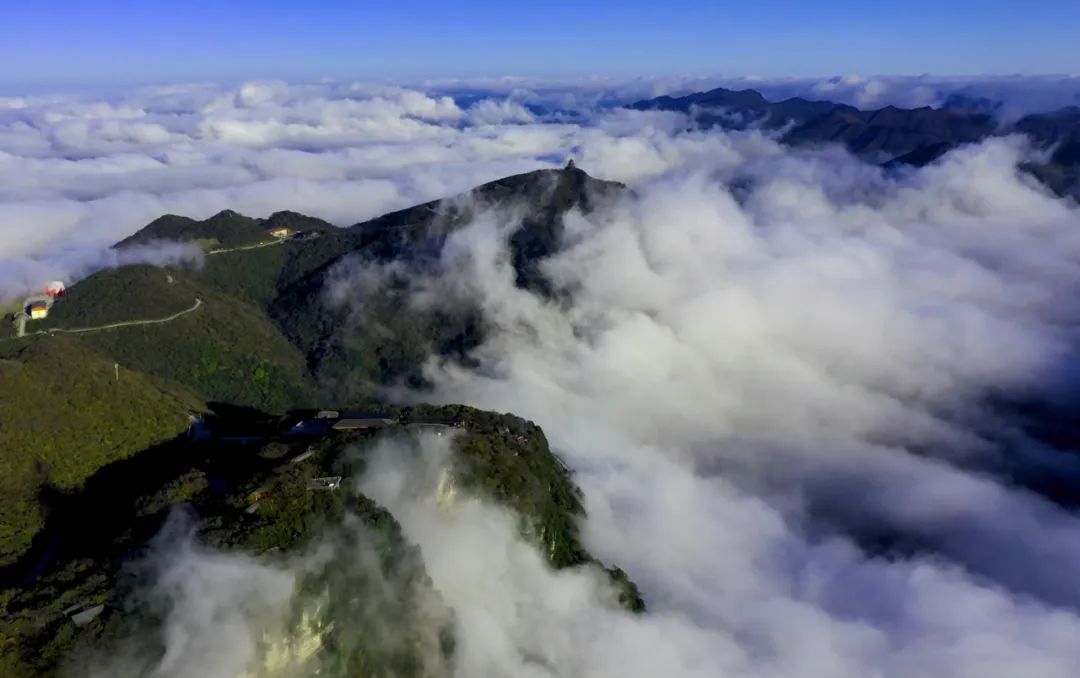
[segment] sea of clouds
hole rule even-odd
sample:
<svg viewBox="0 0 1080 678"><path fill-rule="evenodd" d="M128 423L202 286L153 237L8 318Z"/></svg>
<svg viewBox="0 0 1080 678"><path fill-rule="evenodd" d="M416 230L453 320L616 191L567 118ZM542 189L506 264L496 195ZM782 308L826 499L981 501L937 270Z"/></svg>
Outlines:
<svg viewBox="0 0 1080 678"><path fill-rule="evenodd" d="M1080 628L1080 591L1069 573L1080 564L1080 523L1073 514L1019 487L1003 469L1019 465L1076 481L1080 460L1028 440L991 403L994 398L1039 396L1067 401L1076 339L1075 272L1080 253L1077 211L1016 174L1015 163L1025 152L1020 140L998 140L957 152L934 167L892 178L840 154L761 153L757 140L734 140L733 163L678 169L635 185L637 195L612 212L574 219L565 251L547 264L548 273L567 294L554 304L517 288L504 245L509 225L494 215L453 236L433 287L479 300L497 332L476 352L482 370L432 363L429 372L442 398L521 413L540 423L588 496L587 543L600 557L621 564L643 587L651 615L581 641L577 653L552 675L897 676L1071 676L1080 657L1070 639ZM752 177L751 188L737 201L726 186L732 175ZM605 659L579 668L599 646Z"/></svg>
<svg viewBox="0 0 1080 678"><path fill-rule="evenodd" d="M595 80L555 83L516 78L429 82L413 88L355 83L314 83L252 82L234 86L199 84L134 88L97 96L86 94L43 94L0 97L0 297L9 298L37 288L43 280L77 278L112 262L106 248L165 212L202 219L226 208L260 218L280 209L297 210L344 226L402 207L459 192L500 176L564 163L570 155L599 177L632 182L655 177L669 170L733 153L724 136L675 134L686 121L664 113L634 114L618 109L623 103L663 94L676 95L717 86L757 88L774 100L789 96L830 99L866 107L940 105L954 95L999 102L1002 117L1080 103L1080 81L1075 77L962 79L847 76L820 80L696 77L623 81ZM171 260L181 255L173 251L160 257L145 253L152 260Z"/></svg>
<svg viewBox="0 0 1080 678"><path fill-rule="evenodd" d="M463 676L1008 677L1072 678L1080 664L1080 523L1074 513L1024 488L1024 477L1080 478L1079 458L1031 440L1000 405L1018 400L1070 402L1074 397L1080 211L1016 169L1031 153L1023 138L1000 138L957 150L927 168L888 173L833 149L790 151L757 132L688 131L679 114L622 111L609 103L686 88L688 81L545 88L518 82L460 83L434 83L426 90L367 85L252 83L230 89L211 85L146 88L107 102L64 96L0 99L0 291L14 297L46 278L76 276L98 265L105 248L166 211L202 218L227 207L256 217L287 208L347 224L517 172L562 165L569 156L595 177L626 182L634 190L609 211L569 216L564 250L544 266L559 293L557 303L516 288L506 243L514 221L486 212L448 240L436 271L414 281L417 304L429 303L433 290L477 303L492 331L476 352L479 369L432 361L428 368L435 394L395 394L514 412L539 423L586 493L585 545L638 581L651 611L637 617L612 612L601 582L587 572L553 573L517 537L511 520L487 505L466 502L449 511L430 487L401 480L429 476L390 451L364 478L362 490L389 507L423 550L434 584L459 616L458 673ZM1074 79L979 81L851 79L757 83L762 91L844 99L860 104L938 102L954 90L1018 102L1035 90L1053 107L1077 101ZM199 643L180 643L157 675L191 675L177 656L201 657ZM205 553L179 572L206 578ZM245 620L222 615L231 633Z"/></svg>

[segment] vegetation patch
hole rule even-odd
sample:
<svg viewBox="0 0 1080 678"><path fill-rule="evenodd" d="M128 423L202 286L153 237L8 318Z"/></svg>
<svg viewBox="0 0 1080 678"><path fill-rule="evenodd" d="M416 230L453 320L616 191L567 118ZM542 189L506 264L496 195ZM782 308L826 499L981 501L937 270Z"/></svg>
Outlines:
<svg viewBox="0 0 1080 678"><path fill-rule="evenodd" d="M191 392L143 374L127 373L118 381L112 361L88 349L77 340L59 336L39 339L0 360L0 459L0 565L23 552L45 519L37 497L45 486L64 491L75 489L104 465L126 457L183 433L190 424L189 413L204 410L203 402Z"/></svg>

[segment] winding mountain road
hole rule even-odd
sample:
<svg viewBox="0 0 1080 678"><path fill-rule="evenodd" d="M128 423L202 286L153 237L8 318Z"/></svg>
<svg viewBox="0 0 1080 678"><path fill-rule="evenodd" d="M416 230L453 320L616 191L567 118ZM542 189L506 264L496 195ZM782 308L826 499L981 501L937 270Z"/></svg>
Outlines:
<svg viewBox="0 0 1080 678"><path fill-rule="evenodd" d="M200 307L202 303L201 299L196 298L195 303L189 308L163 318L157 319L145 320L125 321L98 326L83 328L68 329L62 328L53 328L39 331L39 333L80 333L96 331L128 326L134 326L166 323L195 311Z"/></svg>
<svg viewBox="0 0 1080 678"><path fill-rule="evenodd" d="M27 316L25 312L19 314L16 324L16 338L45 334L66 333L81 333L97 331L121 327L164 323L169 322L198 309L202 303L200 299L196 298L195 304L190 308L167 317L159 319L127 321L92 327L70 329L54 328L27 333L26 328ZM281 238L252 245L230 248L224 248L206 251L206 255L216 255L232 252L250 250L284 244L289 238ZM43 295L35 295L24 300L22 308L26 308L32 303L39 301L46 301L51 303L52 299Z"/></svg>
<svg viewBox="0 0 1080 678"><path fill-rule="evenodd" d="M202 299L196 298L194 303L191 307L166 317L157 319L125 321L90 327L80 328L50 328L29 333L25 333L25 315L21 318L17 337L23 337L39 335L50 335L58 333L65 333L72 334L92 332L122 327L158 324L167 323L198 310L202 303Z"/></svg>

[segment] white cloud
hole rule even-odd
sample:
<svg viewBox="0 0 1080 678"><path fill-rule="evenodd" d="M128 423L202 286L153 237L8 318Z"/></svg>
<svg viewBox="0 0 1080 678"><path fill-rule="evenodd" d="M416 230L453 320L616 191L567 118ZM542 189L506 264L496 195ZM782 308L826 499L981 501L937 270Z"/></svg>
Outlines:
<svg viewBox="0 0 1080 678"><path fill-rule="evenodd" d="M489 83L489 92L464 108L442 94L367 85L253 83L231 90L210 85L145 89L110 103L53 97L12 100L0 107L0 289L8 292L109 262L102 248L167 211L202 218L227 207L258 216L290 208L345 224L571 157L594 175L630 182L636 194L608 213L569 217L566 249L545 270L573 295L559 306L514 288L504 248L509 225L502 214L485 214L448 241L439 278L415 281L419 292L459 295L478 302L495 331L477 352L485 371L431 366L439 399L516 412L540 423L587 493L589 516L583 526L589 547L640 582L652 612L636 618L609 609L602 581L584 572L553 573L514 537L511 520L486 506L466 502L449 514L397 488L392 466L372 476L365 487L392 507L423 550L437 586L463 617L462 675L881 676L1072 676L1079 661L1080 599L1070 577L1080 564L1080 525L1073 515L1000 477L1018 464L1080 478L1079 462L1027 440L995 406L1004 397L1069 394L1077 319L1075 263L1080 257L1078 211L1015 171L1028 152L1021 138L998 139L955 151L927 169L890 172L863 164L839 150L787 151L762 134L687 131L680 115L594 109L625 97L705 84L699 79L581 84L560 90L517 79ZM1048 92L1039 103L1069 102L1074 80L959 80L850 77L826 81L714 81L758 86L769 95L826 93L864 105L937 103L950 92L1006 94L1010 106L1041 84ZM866 544L898 548L877 556Z"/></svg>
<svg viewBox="0 0 1080 678"><path fill-rule="evenodd" d="M440 399L517 412L540 422L587 492L589 546L636 577L657 615L641 620L662 647L680 646L715 675L1069 675L1079 656L1066 639L1080 627L1080 601L1068 573L1080 565L1080 524L1072 514L992 476L1011 455L1033 455L1023 463L1056 465L1076 477L1080 464L1018 437L982 398L1002 393L1029 394L1057 387L1053 379L1072 354L1076 284L1069 271L1080 252L1076 211L1021 179L1014 169L1024 145L1007 138L965 150L928 169L891 177L839 153L762 153L759 138L731 138L737 163L721 155L714 167L668 172L612 213L571 219L568 250L547 265L554 282L573 292L570 304L550 304L516 288L503 248L510 224L491 214L450 238L439 279L418 286L478 300L495 332L477 353L484 370L431 365ZM684 654L624 665L637 635L605 621L603 638L579 638L555 675L574 675L598 645L611 650L597 675L695 675ZM856 544L883 538L918 547L912 556L873 557ZM719 181L739 171L753 186L740 204ZM560 624L517 618L496 625L520 624L522 637ZM528 582L558 596L560 582L534 577ZM490 573L481 577L516 590L526 584ZM668 614L682 614L692 628L667 626ZM699 636L711 639L709 646L685 646Z"/></svg>
<svg viewBox="0 0 1080 678"><path fill-rule="evenodd" d="M172 516L154 548L139 566L147 582L138 592L138 609L147 621L144 628L129 629L131 635L107 651L100 647L96 654L78 658L68 666L68 675L114 676L123 675L154 675L172 678L217 677L223 678L241 675L261 654L261 634L281 627L289 611L288 605L294 594L296 574L284 567L265 564L251 557L216 553L193 543L190 521L179 514ZM160 628L150 621L160 616Z"/></svg>
<svg viewBox="0 0 1080 678"><path fill-rule="evenodd" d="M408 205L462 192L478 184L545 165L560 165L574 153L594 163L598 171L624 180L653 175L678 164L680 154L705 154L724 141L673 138L677 116L618 112L594 126L542 123L517 100L486 98L463 110L452 98L394 87L353 85L288 85L278 82L256 82L229 89L208 85L145 88L111 101L55 96L11 100L0 112L0 253L11 262L20 256L47 263L57 251L75 246L101 250L166 212L204 218L226 207L259 217L281 209L299 210L345 226ZM15 264L23 273L3 277L7 285L40 268L28 260ZM22 294L26 286L0 289L4 298ZM641 129L646 141L633 140Z"/></svg>
<svg viewBox="0 0 1080 678"><path fill-rule="evenodd" d="M507 99L500 101L492 99L484 99L469 107L468 114L471 120L476 124L526 123L535 121L535 116L519 103Z"/></svg>

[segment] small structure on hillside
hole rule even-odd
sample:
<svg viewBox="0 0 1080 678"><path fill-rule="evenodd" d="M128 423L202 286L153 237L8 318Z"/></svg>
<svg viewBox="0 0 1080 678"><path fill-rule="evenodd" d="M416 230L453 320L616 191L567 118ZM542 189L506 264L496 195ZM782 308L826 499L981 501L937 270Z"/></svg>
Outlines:
<svg viewBox="0 0 1080 678"><path fill-rule="evenodd" d="M280 227L276 227L270 230L270 235L279 239L286 239L295 235L296 231L287 227L282 226Z"/></svg>
<svg viewBox="0 0 1080 678"><path fill-rule="evenodd" d="M106 606L102 604L86 607L80 605L76 605L68 608L64 611L76 626L85 626L102 614Z"/></svg>
<svg viewBox="0 0 1080 678"><path fill-rule="evenodd" d="M337 419L341 417L340 412L332 410L320 410L316 415L316 419Z"/></svg>
<svg viewBox="0 0 1080 678"><path fill-rule="evenodd" d="M268 496L274 489L273 485L269 482L266 482L250 492L246 497L249 504L256 504Z"/></svg>
<svg viewBox="0 0 1080 678"><path fill-rule="evenodd" d="M37 301L31 303L27 308L27 314L32 319L43 319L47 317L50 306L46 301Z"/></svg>
<svg viewBox="0 0 1080 678"><path fill-rule="evenodd" d="M312 457L316 452L316 451L313 447L309 446L304 452L290 460L289 464L298 464Z"/></svg>
<svg viewBox="0 0 1080 678"><path fill-rule="evenodd" d="M342 481L342 476L332 476L328 477L313 478L309 482L308 489L312 491L318 491L322 490L331 491L339 489Z"/></svg>
<svg viewBox="0 0 1080 678"><path fill-rule="evenodd" d="M65 284L61 281L54 281L47 284L44 290L44 294L50 298L55 299L64 296L66 292Z"/></svg>

